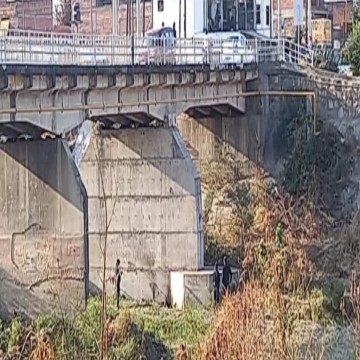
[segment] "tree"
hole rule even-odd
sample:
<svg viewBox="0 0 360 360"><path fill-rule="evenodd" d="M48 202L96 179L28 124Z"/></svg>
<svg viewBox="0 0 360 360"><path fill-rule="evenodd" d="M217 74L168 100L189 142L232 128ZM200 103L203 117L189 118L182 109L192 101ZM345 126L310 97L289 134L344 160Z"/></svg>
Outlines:
<svg viewBox="0 0 360 360"><path fill-rule="evenodd" d="M71 14L72 10L71 5L71 0L61 0L59 5L56 6L55 13L56 21L57 25L70 26L71 26Z"/></svg>
<svg viewBox="0 0 360 360"><path fill-rule="evenodd" d="M354 25L360 22L360 4L358 2L354 2L353 6L352 15L352 22Z"/></svg>
<svg viewBox="0 0 360 360"><path fill-rule="evenodd" d="M353 31L351 35L347 41L344 48L343 53L345 60L349 62L349 63L352 67L355 76L360 75L360 21L355 24L354 23Z"/></svg>

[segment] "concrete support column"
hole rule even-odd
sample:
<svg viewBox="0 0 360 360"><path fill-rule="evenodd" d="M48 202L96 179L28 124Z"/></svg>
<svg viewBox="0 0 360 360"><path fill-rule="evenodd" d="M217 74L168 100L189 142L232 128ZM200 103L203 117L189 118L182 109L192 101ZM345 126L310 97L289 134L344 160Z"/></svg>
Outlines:
<svg viewBox="0 0 360 360"><path fill-rule="evenodd" d="M88 191L89 203L90 281L100 289L101 285L99 274L102 268L102 248L105 235L105 228L108 227L107 238L108 243L107 262L110 276L117 258L121 260L124 271L123 282L125 294L133 298L142 298L163 301L168 297L170 284L170 271L198 270L203 264L203 251L200 179L180 135L175 127L118 130L103 130L97 136L93 133L89 147L80 164L80 172ZM107 220L111 220L107 227L104 223L105 215L104 201L108 210Z"/></svg>
<svg viewBox="0 0 360 360"><path fill-rule="evenodd" d="M65 307L69 305L84 306L84 235L83 197L72 159L61 139L39 140L10 142L0 145L0 168L4 171L0 172L0 206L2 213L0 220L0 274L1 280L0 289L1 315L5 318L11 317L13 310L28 316L32 316L58 306Z"/></svg>

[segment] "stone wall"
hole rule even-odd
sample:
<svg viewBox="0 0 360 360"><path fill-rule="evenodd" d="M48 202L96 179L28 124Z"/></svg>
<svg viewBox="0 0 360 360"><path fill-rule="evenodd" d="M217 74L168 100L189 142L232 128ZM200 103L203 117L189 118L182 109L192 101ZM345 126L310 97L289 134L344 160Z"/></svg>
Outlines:
<svg viewBox="0 0 360 360"><path fill-rule="evenodd" d="M360 114L360 79L353 77L353 78L318 70L312 71L308 69L306 71L293 71L283 68L273 69L275 68L269 68L262 73L260 77L263 81L269 81L267 86L269 90L286 90L290 91L299 90L315 91L317 99L317 116L319 120L333 123L337 127L344 133L347 129L352 128L355 133L357 138L360 138L360 128L359 124Z"/></svg>
<svg viewBox="0 0 360 360"><path fill-rule="evenodd" d="M84 286L83 276L84 266L82 197L72 164L62 140L35 141L20 141L0 144L0 207L1 211L0 226L0 311L2 319L11 316L13 311L31 316L58 306L70 305L83 306Z"/></svg>
<svg viewBox="0 0 360 360"><path fill-rule="evenodd" d="M183 270L196 270L202 267L204 254L202 235L201 196L198 174L176 129L172 128L146 128L142 129L112 130L102 130L100 135L93 134L88 148L80 164L80 172L88 192L89 204L90 281L96 288L101 289L102 283L103 254L102 248L107 235L107 277L112 276L117 257L121 260L124 273L122 281L125 294L132 298L164 301L169 295L170 271Z"/></svg>
<svg viewBox="0 0 360 360"><path fill-rule="evenodd" d="M318 124L318 136L326 136L328 127L333 127L339 131L338 139L347 144L350 150L348 174L341 174L346 177L342 193L334 195L344 204L340 215L349 214L360 208L360 168L357 154L360 149L360 79L348 77L323 71L307 69L303 71L299 70L295 71L285 67L271 67L267 68L265 66L259 76L260 82L263 89L289 91L314 91L316 95L316 112ZM312 104L303 97L286 97L271 97L263 100L264 108L263 119L269 119L265 137L266 141L264 148L266 160L264 165L276 175L278 170L275 166L280 163L279 156L276 156L274 150L283 139L278 137L276 133L277 128L282 119L295 115L294 111L301 106L306 106L310 114ZM350 158L354 160L352 165Z"/></svg>

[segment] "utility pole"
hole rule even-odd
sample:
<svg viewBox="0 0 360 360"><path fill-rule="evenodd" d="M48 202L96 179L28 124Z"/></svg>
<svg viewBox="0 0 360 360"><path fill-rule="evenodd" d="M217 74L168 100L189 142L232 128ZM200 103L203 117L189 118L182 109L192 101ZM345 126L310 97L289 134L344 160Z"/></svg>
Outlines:
<svg viewBox="0 0 360 360"><path fill-rule="evenodd" d="M178 29L179 33L178 37L181 38L181 29L182 17L182 13L181 9L182 5L182 1L180 0L179 1L179 24Z"/></svg>
<svg viewBox="0 0 360 360"><path fill-rule="evenodd" d="M278 0L277 3L278 9L277 13L278 23L278 39L280 39L282 34L281 33L281 26L282 28L281 23L281 0Z"/></svg>
<svg viewBox="0 0 360 360"><path fill-rule="evenodd" d="M126 33L127 37L129 35L130 21L129 13L130 9L130 0L127 0L126 17Z"/></svg>
<svg viewBox="0 0 360 360"><path fill-rule="evenodd" d="M112 32L113 36L117 36L119 34L118 29L118 24L119 20L118 13L118 0L113 0L112 3Z"/></svg>
<svg viewBox="0 0 360 360"><path fill-rule="evenodd" d="M185 0L184 3L184 37L185 39L187 35L186 34L186 27L187 19L186 14L187 16L187 10L186 6L187 0Z"/></svg>
<svg viewBox="0 0 360 360"><path fill-rule="evenodd" d="M305 0L305 43L309 44L308 43L308 32L309 16L308 7L309 5L308 0Z"/></svg>
<svg viewBox="0 0 360 360"><path fill-rule="evenodd" d="M130 11L130 22L131 26L130 24L131 32L130 30L131 35L134 35L135 30L134 27L134 22L133 11L133 7L134 1L132 0L130 0L131 4Z"/></svg>
<svg viewBox="0 0 360 360"><path fill-rule="evenodd" d="M90 24L91 32L92 36L94 34L93 21L93 0L90 0Z"/></svg>
<svg viewBox="0 0 360 360"><path fill-rule="evenodd" d="M142 25L143 37L145 37L145 8L146 8L145 4L145 0L143 0L143 7L142 12L143 10L142 17Z"/></svg>
<svg viewBox="0 0 360 360"><path fill-rule="evenodd" d="M137 30L137 37L140 37L141 35L141 13L140 4L140 0L136 0L136 14Z"/></svg>
<svg viewBox="0 0 360 360"><path fill-rule="evenodd" d="M347 37L347 0L345 0L345 6L344 21L344 39L348 38Z"/></svg>
<svg viewBox="0 0 360 360"><path fill-rule="evenodd" d="M308 36L307 40L308 46L311 46L312 42L312 5L311 0L308 0Z"/></svg>

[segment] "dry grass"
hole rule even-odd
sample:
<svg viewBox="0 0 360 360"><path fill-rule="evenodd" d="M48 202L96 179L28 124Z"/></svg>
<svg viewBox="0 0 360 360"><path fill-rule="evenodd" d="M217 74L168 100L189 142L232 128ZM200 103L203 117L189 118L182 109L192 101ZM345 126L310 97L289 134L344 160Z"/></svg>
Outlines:
<svg viewBox="0 0 360 360"><path fill-rule="evenodd" d="M246 285L242 294L239 293L232 297L225 299L214 322L213 329L213 333L204 349L201 359L206 360L254 359L277 358L282 358L283 338L276 336L275 332L269 331L267 324L267 311L268 307L266 294L263 293L263 287L258 283L251 283Z"/></svg>
<svg viewBox="0 0 360 360"><path fill-rule="evenodd" d="M245 280L241 290L232 297L225 299L215 318L211 336L203 347L199 359L204 360L223 360L288 359L320 359L324 357L325 347L315 350L312 342L308 338L309 346L304 345L301 338L294 337L296 324L296 313L293 299L304 298L309 284L314 276L316 268L308 256L308 246L322 236L332 223L332 219L316 210L312 202L308 200L311 196L295 198L287 194L280 188L269 184L258 169L256 178L249 179L241 169L235 169L237 161L222 159L221 161L228 175L226 182L219 176L211 177L211 170L217 166L208 166L207 175L214 199L221 199L212 203L233 209L226 214L231 218L221 222L229 225L226 229L225 244L239 249ZM206 218L213 222L205 225L211 238L216 227L212 218L209 214Z"/></svg>

